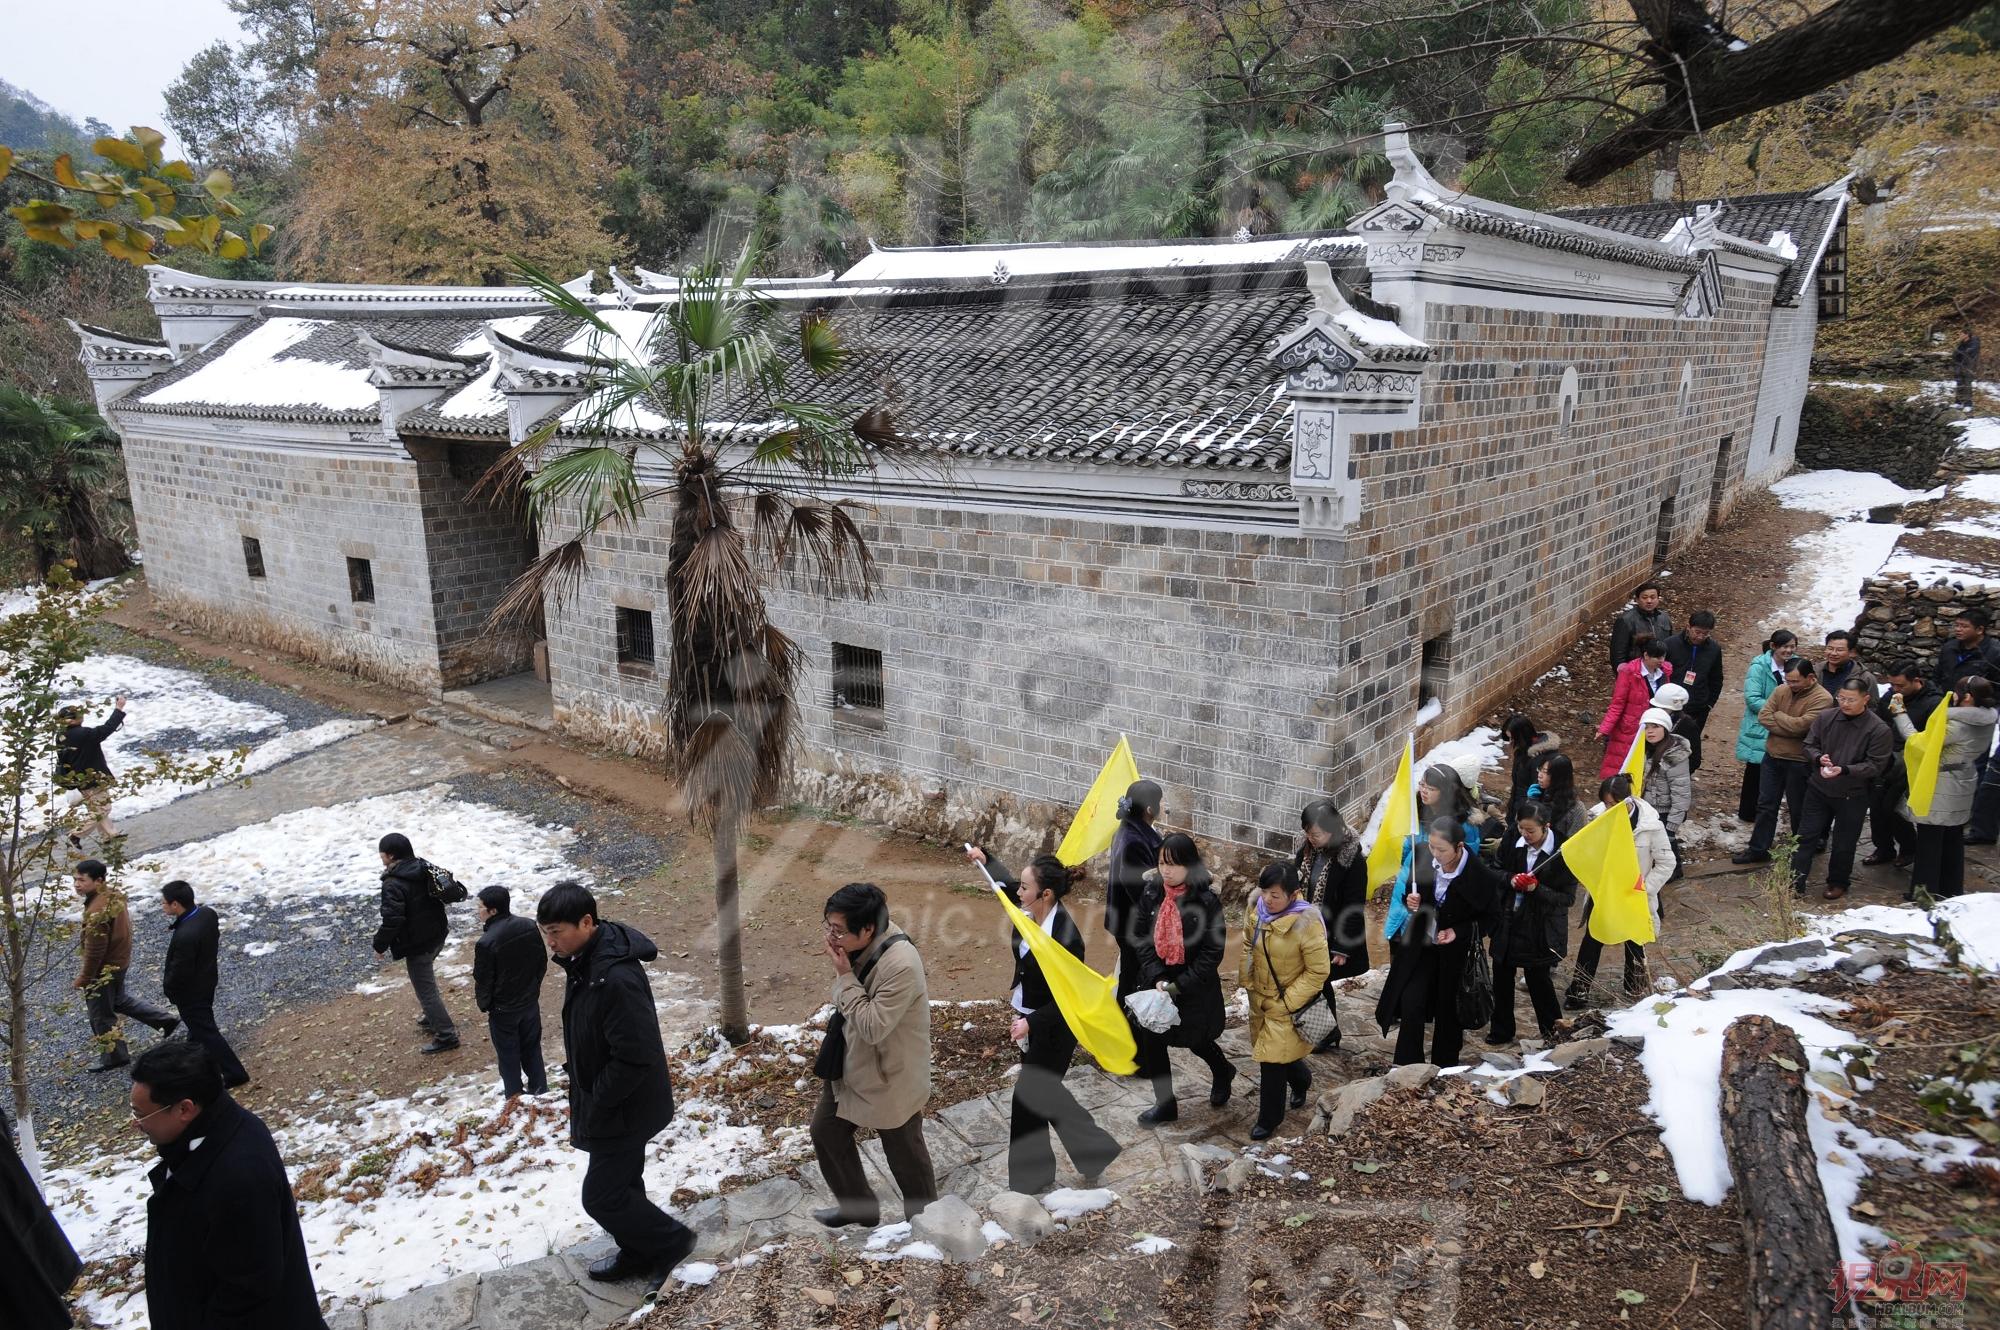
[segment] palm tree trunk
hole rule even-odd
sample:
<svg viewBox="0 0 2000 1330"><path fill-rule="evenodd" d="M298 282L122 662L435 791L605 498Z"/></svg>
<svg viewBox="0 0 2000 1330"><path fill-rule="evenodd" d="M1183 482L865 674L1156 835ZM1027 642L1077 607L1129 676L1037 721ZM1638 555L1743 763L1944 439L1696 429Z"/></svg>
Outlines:
<svg viewBox="0 0 2000 1330"><path fill-rule="evenodd" d="M132 568L130 557L120 542L106 531L88 494L79 490L72 492L68 503L71 556L76 561L78 579L90 581L118 575Z"/></svg>
<svg viewBox="0 0 2000 1330"><path fill-rule="evenodd" d="M726 813L718 817L713 836L717 939L717 957L720 985L721 1030L730 1043L740 1045L748 1040L747 1004L744 990L739 909L739 887L737 818Z"/></svg>

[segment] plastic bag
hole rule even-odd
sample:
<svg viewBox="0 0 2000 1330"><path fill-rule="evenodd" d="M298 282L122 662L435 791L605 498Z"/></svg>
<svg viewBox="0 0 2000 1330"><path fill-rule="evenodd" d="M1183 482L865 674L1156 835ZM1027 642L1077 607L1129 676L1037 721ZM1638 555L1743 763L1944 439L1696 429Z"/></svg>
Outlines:
<svg viewBox="0 0 2000 1330"><path fill-rule="evenodd" d="M1171 995L1157 989L1142 989L1129 994L1124 1001L1134 1020L1145 1029L1156 1034L1165 1032L1180 1022L1178 1009Z"/></svg>

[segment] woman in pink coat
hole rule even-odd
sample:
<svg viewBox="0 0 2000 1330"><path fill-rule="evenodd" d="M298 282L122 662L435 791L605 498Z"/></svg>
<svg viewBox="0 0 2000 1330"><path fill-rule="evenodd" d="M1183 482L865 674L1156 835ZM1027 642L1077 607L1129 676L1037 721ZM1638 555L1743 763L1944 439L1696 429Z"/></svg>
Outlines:
<svg viewBox="0 0 2000 1330"><path fill-rule="evenodd" d="M1649 639L1644 642L1639 655L1620 666L1616 672L1612 698L1598 730L1599 737L1606 743L1606 752L1600 768L1600 780L1618 773L1627 758L1645 712L1652 704L1653 692L1666 680L1664 643Z"/></svg>

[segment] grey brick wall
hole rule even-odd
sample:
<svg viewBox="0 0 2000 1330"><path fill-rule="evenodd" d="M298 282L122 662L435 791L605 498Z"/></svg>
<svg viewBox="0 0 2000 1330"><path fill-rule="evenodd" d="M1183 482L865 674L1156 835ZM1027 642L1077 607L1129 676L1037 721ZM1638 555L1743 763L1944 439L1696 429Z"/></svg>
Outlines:
<svg viewBox="0 0 2000 1330"><path fill-rule="evenodd" d="M496 448L426 442L413 445L443 686L462 687L529 668L532 631L488 628L491 613L532 559L530 526L526 517L471 491L500 454Z"/></svg>
<svg viewBox="0 0 2000 1330"><path fill-rule="evenodd" d="M243 444L201 445L155 439L135 430L125 435L124 453L149 586L162 606L215 630L320 660L394 685L435 694L441 684L415 465L385 457L333 457L261 449ZM376 598L372 605L351 602L346 557L370 559ZM246 534L261 541L266 577L248 577L241 541Z"/></svg>

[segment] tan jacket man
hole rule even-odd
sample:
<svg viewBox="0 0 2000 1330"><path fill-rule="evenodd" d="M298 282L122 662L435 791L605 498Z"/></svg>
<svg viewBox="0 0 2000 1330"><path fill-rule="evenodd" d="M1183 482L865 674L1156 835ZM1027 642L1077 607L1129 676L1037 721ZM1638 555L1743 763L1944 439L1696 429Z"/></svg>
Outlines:
<svg viewBox="0 0 2000 1330"><path fill-rule="evenodd" d="M1802 676L1788 675L1785 682L1774 690L1759 713L1758 719L1768 732L1766 755L1790 761L1805 762L1804 738L1820 713L1833 705L1832 696L1816 680L1802 693L1795 686Z"/></svg>

